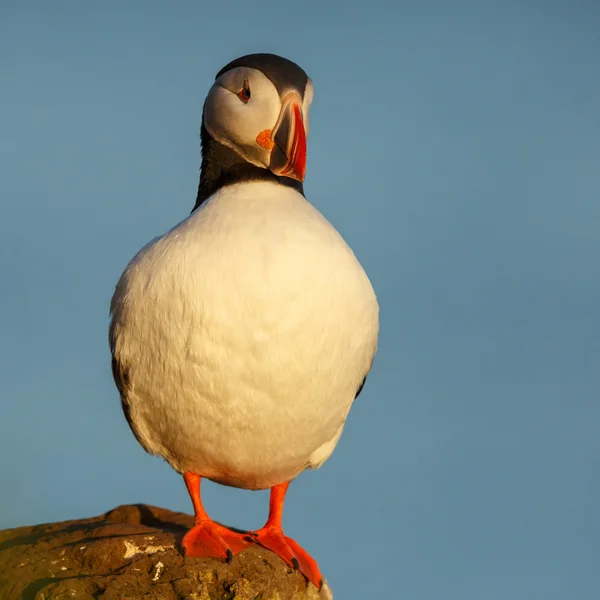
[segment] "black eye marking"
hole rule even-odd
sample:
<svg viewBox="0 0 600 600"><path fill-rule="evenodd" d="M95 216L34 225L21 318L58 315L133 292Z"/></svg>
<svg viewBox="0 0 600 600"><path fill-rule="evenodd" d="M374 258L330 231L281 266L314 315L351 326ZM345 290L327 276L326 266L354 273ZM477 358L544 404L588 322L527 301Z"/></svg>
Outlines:
<svg viewBox="0 0 600 600"><path fill-rule="evenodd" d="M244 80L243 88L237 94L241 101L247 104L251 97L250 87L249 85L248 78Z"/></svg>

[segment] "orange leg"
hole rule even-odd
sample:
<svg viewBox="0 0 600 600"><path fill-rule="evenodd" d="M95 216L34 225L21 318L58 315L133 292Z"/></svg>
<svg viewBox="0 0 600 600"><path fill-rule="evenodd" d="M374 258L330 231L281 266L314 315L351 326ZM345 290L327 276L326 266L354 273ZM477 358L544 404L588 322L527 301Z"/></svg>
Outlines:
<svg viewBox="0 0 600 600"><path fill-rule="evenodd" d="M183 537L182 544L186 556L201 557L212 557L223 558L230 562L235 554L239 553L251 544L246 534L237 533L211 520L204 508L201 501L200 488L201 477L193 473L187 472L183 476L194 507L195 517L195 526Z"/></svg>
<svg viewBox="0 0 600 600"><path fill-rule="evenodd" d="M319 589L323 586L323 578L316 561L296 542L283 534L282 523L282 516L285 497L289 484L289 481L271 488L269 517L264 526L257 531L252 533L257 543L275 553L291 566L299 571Z"/></svg>

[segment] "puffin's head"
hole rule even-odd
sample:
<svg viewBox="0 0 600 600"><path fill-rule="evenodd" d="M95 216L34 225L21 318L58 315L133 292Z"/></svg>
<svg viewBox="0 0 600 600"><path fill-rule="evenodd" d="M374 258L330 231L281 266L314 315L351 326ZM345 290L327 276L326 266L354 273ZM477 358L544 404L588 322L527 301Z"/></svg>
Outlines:
<svg viewBox="0 0 600 600"><path fill-rule="evenodd" d="M258 167L268 169L276 175L303 182L306 169L306 141L309 127L308 112L313 96L313 84L303 70L293 62L273 54L252 54L236 59L227 65L218 73L204 105L203 125L214 140L231 149L246 161Z"/></svg>

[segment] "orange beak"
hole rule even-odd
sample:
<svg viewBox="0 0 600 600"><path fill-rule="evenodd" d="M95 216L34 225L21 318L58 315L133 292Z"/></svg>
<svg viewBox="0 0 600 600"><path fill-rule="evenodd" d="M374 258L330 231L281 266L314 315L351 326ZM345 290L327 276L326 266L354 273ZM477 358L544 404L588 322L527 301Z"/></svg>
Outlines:
<svg viewBox="0 0 600 600"><path fill-rule="evenodd" d="M302 100L297 93L291 92L284 98L281 112L277 122L271 133L271 139L274 145L271 151L269 168L274 174L292 178L301 182L305 179L306 165L306 153L307 149L306 136L302 113Z"/></svg>

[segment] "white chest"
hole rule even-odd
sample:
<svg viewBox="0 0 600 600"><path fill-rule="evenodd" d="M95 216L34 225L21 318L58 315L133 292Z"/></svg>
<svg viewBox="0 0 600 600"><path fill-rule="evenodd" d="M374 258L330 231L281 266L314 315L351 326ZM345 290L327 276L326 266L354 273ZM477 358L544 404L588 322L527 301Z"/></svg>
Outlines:
<svg viewBox="0 0 600 600"><path fill-rule="evenodd" d="M165 235L150 243L133 259L118 284L112 304L113 320L111 331L115 355L128 372L129 390L125 398L134 430L147 451L164 456L178 471L192 470L204 476L239 487L267 487L294 477L304 468L322 463L334 448L357 389L369 369L377 344L378 306L371 286L357 259L333 227L297 192L276 184L256 183L225 187L196 212Z"/></svg>

